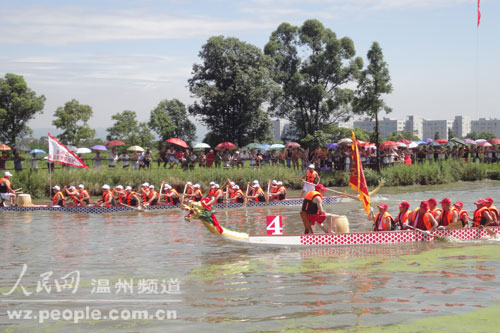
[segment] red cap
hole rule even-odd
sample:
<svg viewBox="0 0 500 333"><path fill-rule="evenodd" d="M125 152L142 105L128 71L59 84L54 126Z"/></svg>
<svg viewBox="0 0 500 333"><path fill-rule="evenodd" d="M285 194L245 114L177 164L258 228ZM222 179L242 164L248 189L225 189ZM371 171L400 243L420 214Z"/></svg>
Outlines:
<svg viewBox="0 0 500 333"><path fill-rule="evenodd" d="M429 209L429 205L428 201L422 201L420 205L421 208Z"/></svg>
<svg viewBox="0 0 500 333"><path fill-rule="evenodd" d="M318 191L326 191L327 189L324 185L320 184L318 184L315 186L315 190Z"/></svg>
<svg viewBox="0 0 500 333"><path fill-rule="evenodd" d="M485 204L485 201L483 200L477 200L479 201L473 203L476 205L481 205Z"/></svg>
<svg viewBox="0 0 500 333"><path fill-rule="evenodd" d="M404 207L409 208L410 206L410 204L408 202L404 201L400 203L399 206L400 207Z"/></svg>
<svg viewBox="0 0 500 333"><path fill-rule="evenodd" d="M461 202L458 202L454 203L454 206L460 209L464 208L463 207L463 203Z"/></svg>
<svg viewBox="0 0 500 333"><path fill-rule="evenodd" d="M445 198L441 200L440 203L441 204L446 204L450 205L451 204L451 200L449 198Z"/></svg>
<svg viewBox="0 0 500 333"><path fill-rule="evenodd" d="M484 199L484 201L490 204L493 204L494 202L492 198L491 197L487 197L489 198Z"/></svg>
<svg viewBox="0 0 500 333"><path fill-rule="evenodd" d="M387 210L388 208L387 204L383 203L379 205L376 207Z"/></svg>
<svg viewBox="0 0 500 333"><path fill-rule="evenodd" d="M437 200L435 198L431 198L426 202L431 203L433 203L435 206L437 204Z"/></svg>

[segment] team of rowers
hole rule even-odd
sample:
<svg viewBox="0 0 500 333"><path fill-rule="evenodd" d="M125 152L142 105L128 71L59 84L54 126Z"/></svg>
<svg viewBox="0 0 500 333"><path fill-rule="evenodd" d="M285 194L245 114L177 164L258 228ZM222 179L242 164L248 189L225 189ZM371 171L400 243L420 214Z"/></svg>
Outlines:
<svg viewBox="0 0 500 333"><path fill-rule="evenodd" d="M216 203L232 202L237 203L252 202L266 202L270 200L282 200L286 199L287 190L281 181L274 180L269 182L268 193L264 191L258 181L254 180L251 186L248 182L245 194L238 185L228 179L222 186L214 182L210 182L210 187L205 197L200 185L187 182L181 195L177 189L163 181L158 192L154 186L144 182L138 191L134 191L132 187L119 185L113 188L106 184L102 186L102 198L95 202L96 206L112 207L113 206L129 206L131 207L165 205L177 205L181 202L192 200L199 201L204 197L213 198ZM52 205L57 206L87 206L91 204L91 198L83 183L77 186L62 187L56 185L52 188L53 192Z"/></svg>

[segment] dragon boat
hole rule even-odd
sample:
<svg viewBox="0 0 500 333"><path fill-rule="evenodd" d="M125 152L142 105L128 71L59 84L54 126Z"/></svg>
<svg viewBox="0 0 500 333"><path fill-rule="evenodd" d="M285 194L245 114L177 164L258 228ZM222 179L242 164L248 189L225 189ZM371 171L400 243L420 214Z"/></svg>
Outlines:
<svg viewBox="0 0 500 333"><path fill-rule="evenodd" d="M421 242L431 242L437 239L453 239L463 241L494 239L500 236L500 227L471 228L449 229L439 229L432 233L427 233L420 230L401 230L377 232L356 232L321 234L268 235L250 235L246 233L233 231L220 225L214 216L212 211L208 210L199 203L192 203L184 208L190 212L186 219L191 219L195 218L199 219L210 232L217 235L226 240L235 242L264 245L268 246L295 247L303 246L307 247L326 246L376 245Z"/></svg>
<svg viewBox="0 0 500 333"><path fill-rule="evenodd" d="M105 213L122 212L138 210L143 211L151 211L162 210L179 209L180 205L160 205L137 208L135 207L132 208L127 206L114 206L109 208L105 207L95 206L62 207L58 206L38 205L30 205L28 206L0 207L0 211L12 211L16 212L35 211L51 211L75 213L103 214ZM291 198L279 201L259 202L248 202L245 207L286 206L297 206L302 205L303 199L297 198ZM226 205L225 203L213 205L216 209L226 209L240 208L244 207L244 204L231 202ZM330 197L324 197L324 204L331 204L340 202L343 198L338 196L332 196Z"/></svg>

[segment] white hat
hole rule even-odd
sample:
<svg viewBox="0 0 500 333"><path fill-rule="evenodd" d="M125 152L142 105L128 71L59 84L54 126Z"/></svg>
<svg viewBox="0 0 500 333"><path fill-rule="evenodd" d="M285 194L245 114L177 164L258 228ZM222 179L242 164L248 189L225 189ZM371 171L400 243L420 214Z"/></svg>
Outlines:
<svg viewBox="0 0 500 333"><path fill-rule="evenodd" d="M56 185L52 187L54 188L52 189L59 191L60 189L61 188L57 185Z"/></svg>
<svg viewBox="0 0 500 333"><path fill-rule="evenodd" d="M77 187L84 189L85 188L83 184L79 184L79 186Z"/></svg>
<svg viewBox="0 0 500 333"><path fill-rule="evenodd" d="M219 184L214 184L215 189L216 188L219 188L220 187Z"/></svg>
<svg viewBox="0 0 500 333"><path fill-rule="evenodd" d="M239 151L234 152L237 154L239 154Z"/></svg>
<svg viewBox="0 0 500 333"><path fill-rule="evenodd" d="M150 189L154 189L156 187L154 185L150 185L149 187Z"/></svg>
<svg viewBox="0 0 500 333"><path fill-rule="evenodd" d="M236 185L235 182L231 182L233 181L230 182L231 186L235 186Z"/></svg>
<svg viewBox="0 0 500 333"><path fill-rule="evenodd" d="M195 184L194 187L196 188L200 188L200 185L199 184Z"/></svg>
<svg viewBox="0 0 500 333"><path fill-rule="evenodd" d="M127 191L132 190L132 187L130 186L126 186L125 190Z"/></svg>
<svg viewBox="0 0 500 333"><path fill-rule="evenodd" d="M282 181L278 181L277 184L278 185L282 185L283 184Z"/></svg>
<svg viewBox="0 0 500 333"><path fill-rule="evenodd" d="M257 184L252 185L252 187L256 188L261 186L257 183Z"/></svg>
<svg viewBox="0 0 500 333"><path fill-rule="evenodd" d="M75 186L72 185L68 188L71 190L76 189Z"/></svg>
<svg viewBox="0 0 500 333"><path fill-rule="evenodd" d="M315 168L314 164L311 164L307 167L310 168L314 169Z"/></svg>
<svg viewBox="0 0 500 333"><path fill-rule="evenodd" d="M149 183L147 182L146 182L141 185L144 187L149 187Z"/></svg>
<svg viewBox="0 0 500 333"><path fill-rule="evenodd" d="M240 187L238 185L234 185L233 188L233 189L238 190Z"/></svg>
<svg viewBox="0 0 500 333"><path fill-rule="evenodd" d="M4 174L4 177L12 177L13 175L8 171L7 170Z"/></svg>
<svg viewBox="0 0 500 333"><path fill-rule="evenodd" d="M274 186L275 185L279 183L275 180L271 180L273 181L271 182Z"/></svg>
<svg viewBox="0 0 500 333"><path fill-rule="evenodd" d="M216 183L214 182L213 181L208 184L213 185Z"/></svg>
<svg viewBox="0 0 500 333"><path fill-rule="evenodd" d="M117 189L123 189L123 186L121 185L116 186Z"/></svg>
<svg viewBox="0 0 500 333"><path fill-rule="evenodd" d="M170 190L168 189L172 189L172 185L171 187L168 183L166 186L165 184L165 189Z"/></svg>
<svg viewBox="0 0 500 333"><path fill-rule="evenodd" d="M213 152L213 149L211 149L210 152Z"/></svg>
<svg viewBox="0 0 500 333"><path fill-rule="evenodd" d="M188 185L194 185L190 182L185 183Z"/></svg>
<svg viewBox="0 0 500 333"><path fill-rule="evenodd" d="M258 180L254 180L253 183L254 184L259 184L259 181Z"/></svg>
<svg viewBox="0 0 500 333"><path fill-rule="evenodd" d="M109 190L110 188L110 186L106 184L102 186L102 189L106 189Z"/></svg>

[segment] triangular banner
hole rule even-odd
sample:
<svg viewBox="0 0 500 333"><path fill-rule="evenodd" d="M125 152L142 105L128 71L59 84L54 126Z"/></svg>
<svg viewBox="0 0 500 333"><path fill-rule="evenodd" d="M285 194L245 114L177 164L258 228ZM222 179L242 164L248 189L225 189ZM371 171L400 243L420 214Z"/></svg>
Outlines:
<svg viewBox="0 0 500 333"><path fill-rule="evenodd" d="M49 162L53 162L76 167L84 168L88 168L82 160L65 146L56 139L49 134L48 135L49 154L48 157Z"/></svg>

